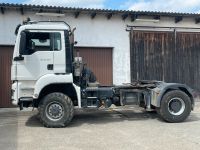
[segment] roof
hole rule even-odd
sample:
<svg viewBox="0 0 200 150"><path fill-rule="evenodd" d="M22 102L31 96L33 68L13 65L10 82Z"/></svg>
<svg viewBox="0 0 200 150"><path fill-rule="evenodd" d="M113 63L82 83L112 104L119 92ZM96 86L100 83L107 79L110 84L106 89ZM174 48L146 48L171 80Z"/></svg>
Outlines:
<svg viewBox="0 0 200 150"><path fill-rule="evenodd" d="M23 15L25 9L26 10L30 11L47 12L52 12L61 13L70 12L75 13L76 18L81 13L88 13L92 14L92 12L94 17L97 14L107 14L108 19L114 14L122 15L122 17L127 18L128 16L133 17L137 15L157 16L162 16L181 17L200 17L200 14L194 13L189 13L171 12L167 12L149 11L139 11L125 10L121 10L103 9L83 8L68 7L52 6L36 5L26 4L22 4L4 3L0 3L0 10L2 14L7 10L5 9L19 9Z"/></svg>

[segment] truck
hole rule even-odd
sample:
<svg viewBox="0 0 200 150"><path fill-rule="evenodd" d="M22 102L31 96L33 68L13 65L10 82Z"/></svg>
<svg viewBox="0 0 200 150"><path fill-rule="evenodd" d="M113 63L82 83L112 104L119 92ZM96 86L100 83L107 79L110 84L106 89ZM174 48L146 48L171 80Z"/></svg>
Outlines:
<svg viewBox="0 0 200 150"><path fill-rule="evenodd" d="M113 103L116 107L121 106L136 105L143 108L147 111L155 111L167 122L176 123L184 121L189 115L194 108L194 93L192 89L185 84L175 83L165 83L164 81L148 80L136 80L130 83L120 85L106 86L101 86L96 80L96 78L92 71L86 66L82 60L82 58L77 55L74 49L75 42L74 37L75 28L72 29L69 24L63 21L32 21L28 19L16 27L15 35L17 35L14 50L11 70L12 90L12 104L19 106L21 111L24 107L30 107L37 108L39 113L39 117L42 123L46 127L65 127L70 123L74 115L74 109L102 108L109 108Z"/></svg>

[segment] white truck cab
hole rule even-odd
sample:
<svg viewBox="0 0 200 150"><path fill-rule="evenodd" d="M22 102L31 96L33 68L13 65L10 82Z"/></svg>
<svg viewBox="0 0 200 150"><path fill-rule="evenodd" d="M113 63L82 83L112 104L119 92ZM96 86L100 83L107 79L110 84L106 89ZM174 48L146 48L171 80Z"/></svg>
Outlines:
<svg viewBox="0 0 200 150"><path fill-rule="evenodd" d="M187 118L194 106L193 91L187 85L172 83L166 83L159 81L137 81L119 86L100 86L92 72L84 66L80 57L75 57L74 46L74 32L67 23L56 21L43 21L33 22L28 20L22 24L24 25L19 25L16 29L17 36L14 51L12 65L12 103L19 106L21 110L24 107L35 107L39 109L40 119L45 126L50 127L63 127L69 124L73 117L74 113L74 107L83 108L96 108L103 107L107 108L114 104L117 106L132 105L137 105L146 109L147 110L156 110L161 116L165 120L169 122L179 122L183 121Z"/></svg>
<svg viewBox="0 0 200 150"><path fill-rule="evenodd" d="M19 102L19 100L29 101L38 98L42 89L47 86L51 84L67 83L74 87L76 91L77 98L79 99L79 108L80 106L80 88L73 84L72 65L72 59L70 37L69 38L70 27L66 23L62 22L32 22L34 23L24 25L20 27L18 33L14 50L12 68L12 73L11 78L13 82L14 82L12 86L13 92L12 103L16 106ZM26 51L19 51L23 49Z"/></svg>

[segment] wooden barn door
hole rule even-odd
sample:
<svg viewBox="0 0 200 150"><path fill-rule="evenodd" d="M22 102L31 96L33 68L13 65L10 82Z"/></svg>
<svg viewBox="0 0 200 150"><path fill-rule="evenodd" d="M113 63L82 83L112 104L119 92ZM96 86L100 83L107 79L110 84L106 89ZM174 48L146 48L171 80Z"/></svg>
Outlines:
<svg viewBox="0 0 200 150"><path fill-rule="evenodd" d="M143 80L170 80L171 77L172 67L170 62L172 61L172 55L174 48L174 33L172 32L161 32L139 31L132 31L131 36L131 49L130 54L131 52L131 79L134 80L140 79Z"/></svg>
<svg viewBox="0 0 200 150"><path fill-rule="evenodd" d="M173 57L174 63L173 61L174 66L173 80L171 81L179 81L180 83L184 83L195 89L200 90L200 33L194 32L195 33L183 32L177 32L176 35L176 50L174 53Z"/></svg>
<svg viewBox="0 0 200 150"><path fill-rule="evenodd" d="M131 58L130 57L131 65L131 80L137 80L141 79L146 80L159 80L169 82L173 82L186 84L195 89L200 90L200 41L200 33L196 32L196 33L181 32L159 31L131 31L130 36L131 48L130 52Z"/></svg>

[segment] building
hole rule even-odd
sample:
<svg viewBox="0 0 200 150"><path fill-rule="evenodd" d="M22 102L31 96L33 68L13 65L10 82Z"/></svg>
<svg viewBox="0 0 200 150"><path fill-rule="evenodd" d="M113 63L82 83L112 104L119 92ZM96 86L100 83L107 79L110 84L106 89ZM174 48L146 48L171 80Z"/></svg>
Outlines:
<svg viewBox="0 0 200 150"><path fill-rule="evenodd" d="M72 27L76 27L75 38L78 43L76 46L78 53L92 70L96 73L98 81L103 85L107 85L127 83L140 79L163 80L169 82L178 82L185 83L196 89L200 89L200 82L198 79L200 76L200 33L200 14L178 13L156 12L130 11L95 9L57 7L33 5L11 4L0 3L0 8L0 88L0 107L7 107L11 106L10 101L10 89L11 84L10 77L10 68L12 60L12 54L15 41L15 36L14 32L17 25L22 23L28 16L32 20L49 21L65 21Z"/></svg>

